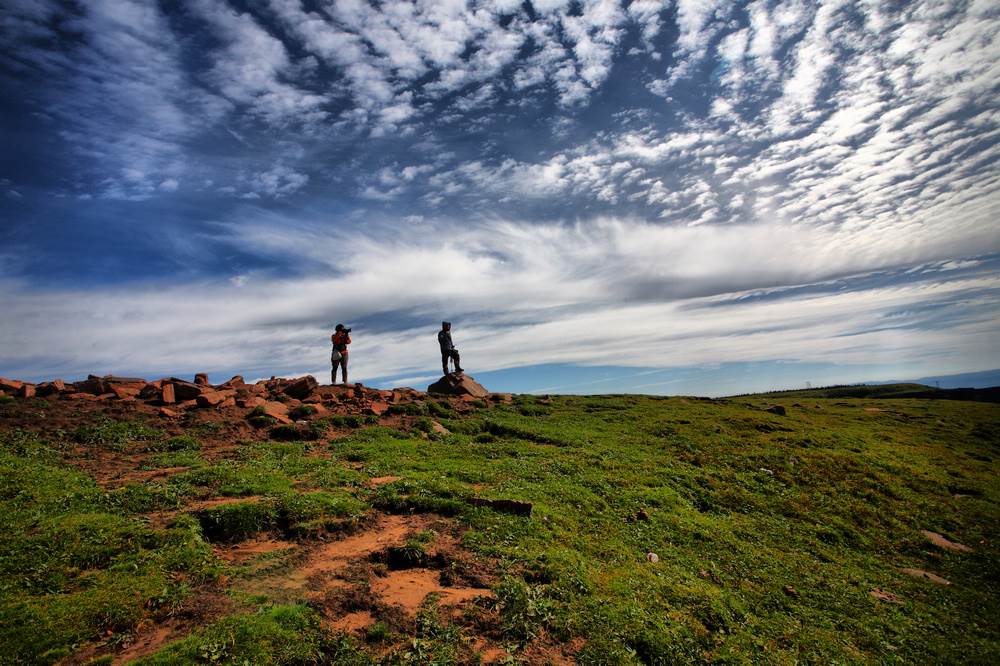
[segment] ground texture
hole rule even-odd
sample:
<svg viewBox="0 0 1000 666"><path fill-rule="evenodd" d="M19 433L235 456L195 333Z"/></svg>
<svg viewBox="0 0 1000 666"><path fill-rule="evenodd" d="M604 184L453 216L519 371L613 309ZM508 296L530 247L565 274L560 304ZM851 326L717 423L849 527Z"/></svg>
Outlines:
<svg viewBox="0 0 1000 666"><path fill-rule="evenodd" d="M161 393L78 395L69 387L46 396L0 397L0 657L8 663L284 664L563 663L614 664L723 663L996 663L1000 642L1000 405L956 400L824 398L808 394L708 400L690 398L490 396L482 400L320 387L293 399L279 382L260 393L214 386L211 398L163 409Z"/></svg>

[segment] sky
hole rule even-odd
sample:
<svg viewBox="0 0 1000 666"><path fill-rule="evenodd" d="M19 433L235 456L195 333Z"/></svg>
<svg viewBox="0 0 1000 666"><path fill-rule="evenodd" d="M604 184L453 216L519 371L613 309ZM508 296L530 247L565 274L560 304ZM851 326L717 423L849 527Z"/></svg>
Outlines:
<svg viewBox="0 0 1000 666"><path fill-rule="evenodd" d="M340 321L353 328L351 379L375 386L425 385L439 376L436 330L448 319L466 369L493 390L566 393L728 393L1000 369L1000 6L994 1L953 2L633 0L431 1L288 0L0 0L0 375L33 380L111 373L151 377L209 372L212 378L314 375L328 382L330 329Z"/></svg>

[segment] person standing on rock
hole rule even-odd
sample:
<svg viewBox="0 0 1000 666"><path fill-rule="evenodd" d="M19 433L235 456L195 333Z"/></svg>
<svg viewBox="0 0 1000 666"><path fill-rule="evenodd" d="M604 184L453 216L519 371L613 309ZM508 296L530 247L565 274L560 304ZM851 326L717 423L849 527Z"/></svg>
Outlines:
<svg viewBox="0 0 1000 666"><path fill-rule="evenodd" d="M448 375L448 364L449 358L453 360L455 368L455 372L463 372L460 363L460 357L458 351L454 346L451 335L451 322L444 321L442 324L442 329L438 334L438 339L441 351L442 357L443 374Z"/></svg>
<svg viewBox="0 0 1000 666"><path fill-rule="evenodd" d="M336 384L338 365L342 372L342 382L347 385L348 371L348 345L352 342L349 334L352 330L339 323L335 326L335 331L331 338L332 346L333 344L331 359L332 366L331 375L331 384Z"/></svg>

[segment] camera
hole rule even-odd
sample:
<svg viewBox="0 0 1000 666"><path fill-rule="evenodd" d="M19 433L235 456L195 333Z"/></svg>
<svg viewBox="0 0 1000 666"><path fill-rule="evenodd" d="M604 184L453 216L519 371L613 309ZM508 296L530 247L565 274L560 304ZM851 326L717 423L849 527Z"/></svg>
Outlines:
<svg viewBox="0 0 1000 666"><path fill-rule="evenodd" d="M348 333L352 331L352 328L346 327L343 329L342 329L343 331Z"/></svg>

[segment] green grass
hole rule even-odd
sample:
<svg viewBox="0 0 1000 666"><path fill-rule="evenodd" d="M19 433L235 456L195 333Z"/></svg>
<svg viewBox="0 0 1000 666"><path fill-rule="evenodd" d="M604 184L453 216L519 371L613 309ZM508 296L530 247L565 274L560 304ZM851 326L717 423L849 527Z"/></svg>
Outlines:
<svg viewBox="0 0 1000 666"><path fill-rule="evenodd" d="M516 654L538 641L584 640L576 659L589 664L750 663L991 663L1000 649L1000 406L985 403L775 394L719 400L617 396L555 397L549 402L525 395L464 417L430 400L426 411L452 434L422 439L423 421L411 433L373 425L332 441L244 442L228 458L208 462L186 438L168 438L139 422L101 421L72 433L4 431L0 434L0 506L10 526L0 534L0 653L15 663L52 663L107 634L129 633L145 616L160 617L198 582L234 570L215 560L210 547L265 532L289 539L325 539L374 510L442 513L464 525L463 546L493 560L497 640ZM473 629L428 604L404 635L400 626L376 625L364 642L326 633L310 606L274 604L265 591L243 601L242 609L167 647L143 663L370 663L446 663L469 660ZM67 440L128 451L151 451L150 462L193 469L153 482L106 491L66 462ZM193 499L222 496L240 499L193 513L181 511L165 530L150 527L143 514L182 507ZM531 502L531 518L506 514L469 503L474 497ZM408 565L421 561L434 534L424 533L387 554ZM919 532L929 529L975 548L966 554L936 550ZM905 576L900 567L924 568L953 581L948 588ZM878 601L868 593L877 587L900 596L899 606ZM345 417L314 420L312 427L351 427ZM398 475L401 480L371 489L368 477ZM786 407L785 417L763 410L774 403Z"/></svg>

